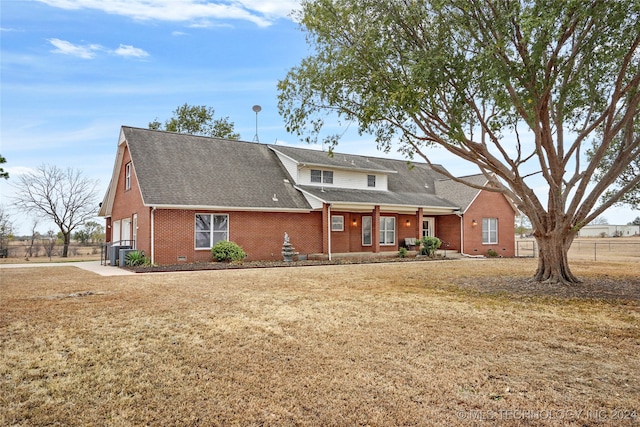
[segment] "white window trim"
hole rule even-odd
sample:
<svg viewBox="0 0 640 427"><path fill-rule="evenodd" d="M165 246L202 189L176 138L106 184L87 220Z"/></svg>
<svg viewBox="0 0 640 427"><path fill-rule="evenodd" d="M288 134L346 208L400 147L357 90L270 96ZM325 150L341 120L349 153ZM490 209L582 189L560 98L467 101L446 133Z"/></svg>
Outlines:
<svg viewBox="0 0 640 427"><path fill-rule="evenodd" d="M332 215L331 220L332 228L331 226L331 231L344 231L344 216L342 215Z"/></svg>
<svg viewBox="0 0 640 427"><path fill-rule="evenodd" d="M334 181L334 173L332 170L316 169L310 169L310 180L309 182L313 184L318 185L326 184L333 185ZM320 173L320 181L313 181L312 178L312 172L315 171L319 171ZM328 176L330 173L331 175L331 182L327 182Z"/></svg>
<svg viewBox="0 0 640 427"><path fill-rule="evenodd" d="M380 242L380 246L392 246L396 244L397 236L397 222L395 217L381 216L380 219L380 227L379 234L383 234L383 232L386 237L386 232L389 230L384 229L382 224L384 219L386 224L386 219L390 218L393 219L393 242L389 243L386 243ZM380 241L380 236L378 236L378 237Z"/></svg>
<svg viewBox="0 0 640 427"><path fill-rule="evenodd" d="M131 188L131 174L132 164L133 163L129 162L125 165L125 190L130 190Z"/></svg>
<svg viewBox="0 0 640 427"><path fill-rule="evenodd" d="M197 227L196 216L202 216L207 215L211 217L216 216L223 216L227 218L226 224L227 224L225 233L227 242L229 239L229 214L205 213L196 213L194 216L194 246L195 250L210 250L213 245L213 240L214 232L211 228L209 239L209 247L197 247L197 231L198 233ZM212 217L210 221L212 228L214 223L214 219Z"/></svg>
<svg viewBox="0 0 640 427"><path fill-rule="evenodd" d="M372 225L373 221L373 217L371 216L363 216L361 220L362 224L362 238L361 242L363 247L368 246L372 246L373 244L373 229ZM365 225L367 219L369 222L369 237L370 235L371 242L367 243L365 243L365 230L366 232L367 228Z"/></svg>
<svg viewBox="0 0 640 427"><path fill-rule="evenodd" d="M499 239L498 234L498 218L482 218L482 245L493 245L498 244ZM490 223L491 225L492 219L495 223L495 241L491 241L491 234L492 229ZM487 237L487 241L484 240L485 232L485 220L487 224L488 228L486 233Z"/></svg>

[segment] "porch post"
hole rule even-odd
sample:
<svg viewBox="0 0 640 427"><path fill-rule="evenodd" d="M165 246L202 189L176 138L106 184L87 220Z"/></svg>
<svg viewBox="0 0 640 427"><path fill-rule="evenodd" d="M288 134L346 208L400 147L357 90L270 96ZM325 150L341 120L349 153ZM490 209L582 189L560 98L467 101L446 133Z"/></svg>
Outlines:
<svg viewBox="0 0 640 427"><path fill-rule="evenodd" d="M417 237L421 238L423 234L423 208L418 208L416 215L417 216L416 221L418 225L418 233Z"/></svg>
<svg viewBox="0 0 640 427"><path fill-rule="evenodd" d="M379 235L380 231L380 205L375 205L372 216L372 245L373 253L380 253L380 239Z"/></svg>

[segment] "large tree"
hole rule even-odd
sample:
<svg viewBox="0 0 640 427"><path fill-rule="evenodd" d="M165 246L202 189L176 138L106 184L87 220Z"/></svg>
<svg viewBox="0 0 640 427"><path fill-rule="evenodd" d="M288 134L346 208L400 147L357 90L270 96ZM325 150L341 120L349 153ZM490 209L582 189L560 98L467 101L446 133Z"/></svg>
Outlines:
<svg viewBox="0 0 640 427"><path fill-rule="evenodd" d="M149 128L151 129L213 137L235 140L240 139L240 134L235 132L234 127L234 123L229 121L228 117L214 119L215 110L213 108L204 106L192 106L185 103L174 110L173 117L165 121L164 127L157 119L149 123Z"/></svg>
<svg viewBox="0 0 640 427"><path fill-rule="evenodd" d="M69 244L73 230L95 216L98 209L97 181L84 177L82 172L71 168L64 170L54 166L42 165L36 171L17 176L15 203L17 207L29 213L52 220L58 227L62 234L64 243L62 256L67 258Z"/></svg>
<svg viewBox="0 0 640 427"><path fill-rule="evenodd" d="M504 193L530 219L540 250L535 280L568 283L580 282L570 271L566 253L580 228L594 219L640 182L638 175L617 188L604 203L599 204L600 197L640 153L640 143L637 131L640 72L640 3L636 0L530 0L305 0L298 17L315 52L293 68L279 84L279 108L290 131L335 143L340 136L322 134L327 114L337 114L338 120L357 121L360 132L375 134L379 148L387 149L396 140L408 155L419 155L430 165L429 146L439 146L478 167L491 183L487 190ZM592 179L606 153L613 154L615 160L594 184ZM584 155L596 140L596 149L588 161ZM548 189L544 193L538 190L541 178ZM433 168L455 180L448 172L433 164Z"/></svg>

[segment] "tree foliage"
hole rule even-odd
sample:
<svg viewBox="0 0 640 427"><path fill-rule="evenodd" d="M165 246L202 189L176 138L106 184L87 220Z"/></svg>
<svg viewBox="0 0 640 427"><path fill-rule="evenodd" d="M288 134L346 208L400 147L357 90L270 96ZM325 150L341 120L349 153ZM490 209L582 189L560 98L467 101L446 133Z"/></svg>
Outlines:
<svg viewBox="0 0 640 427"><path fill-rule="evenodd" d="M602 197L603 203L617 196L621 188L632 187L629 191L621 195L614 204L621 205L627 205L636 210L640 210L640 183L633 184L640 175L640 157L637 157L631 161L627 167L619 176L610 188L606 191ZM621 150L620 144L623 144L622 138L616 138L610 149L604 154L600 162L599 167L592 180L597 183L618 160L618 156ZM636 135L640 133L640 119L636 123ZM596 143L593 150L588 151L588 156L593 156L594 151L598 148Z"/></svg>
<svg viewBox="0 0 640 427"><path fill-rule="evenodd" d="M0 178L8 179L9 177L9 173L5 171L4 171L3 167L0 167ZM5 164L6 162L6 158L1 155L0 156L0 164Z"/></svg>
<svg viewBox="0 0 640 427"><path fill-rule="evenodd" d="M84 245L89 243L93 243L100 242L104 241L104 226L94 221L87 221L82 229L78 231L74 234L74 239L78 241Z"/></svg>
<svg viewBox="0 0 640 427"><path fill-rule="evenodd" d="M96 187L97 181L84 177L82 172L69 168L65 170L61 169L56 166L42 165L36 171L18 176L15 186L17 191L14 199L17 207L25 211L53 221L58 227L63 237L63 257L67 257L71 234L75 229L97 214L98 207Z"/></svg>
<svg viewBox="0 0 640 427"><path fill-rule="evenodd" d="M498 191L509 197L530 220L540 249L536 280L554 282L579 282L569 269L567 252L579 229L594 219L640 182L637 175L613 191L604 203L598 204L601 197L640 154L640 137L637 131L640 72L640 3L635 0L606 1L558 0L477 0L304 0L298 18L315 52L306 58L279 83L279 108L290 130L310 140L322 135L327 143L335 144L340 136L322 134L327 116L358 123L360 132L374 134L379 148L388 150L396 140L408 156L420 155L430 165L429 147L436 145L477 166L489 181L488 191ZM609 155L616 160L591 184L604 157ZM432 168L457 181L458 179L435 164ZM548 189L544 195L538 189L540 177ZM589 147L595 147L589 160L584 159Z"/></svg>
<svg viewBox="0 0 640 427"><path fill-rule="evenodd" d="M235 132L234 127L234 123L229 121L228 117L214 119L215 110L213 108L204 106L192 106L185 103L174 110L173 117L165 121L164 126L156 119L148 124L150 129L206 136L235 140L240 139L240 134Z"/></svg>

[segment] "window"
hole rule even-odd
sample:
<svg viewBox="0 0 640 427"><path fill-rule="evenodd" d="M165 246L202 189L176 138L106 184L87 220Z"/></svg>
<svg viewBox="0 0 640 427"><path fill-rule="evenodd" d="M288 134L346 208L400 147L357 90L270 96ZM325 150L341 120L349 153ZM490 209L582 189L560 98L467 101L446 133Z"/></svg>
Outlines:
<svg viewBox="0 0 640 427"><path fill-rule="evenodd" d="M498 224L498 218L483 218L482 223L482 244L498 244L498 230L497 232Z"/></svg>
<svg viewBox="0 0 640 427"><path fill-rule="evenodd" d="M311 173L311 182L314 183L320 183L333 184L333 171L317 170L313 170L312 168Z"/></svg>
<svg viewBox="0 0 640 427"><path fill-rule="evenodd" d="M217 241L224 241L228 240L228 215L202 214L195 214L195 245L196 249L210 249Z"/></svg>
<svg viewBox="0 0 640 427"><path fill-rule="evenodd" d="M125 169L125 190L130 190L131 188L131 166L132 166L131 162L130 162L126 164Z"/></svg>
<svg viewBox="0 0 640 427"><path fill-rule="evenodd" d="M340 215L333 215L332 218L332 231L344 231L344 216Z"/></svg>
<svg viewBox="0 0 640 427"><path fill-rule="evenodd" d="M375 187L376 185L376 176L374 175L368 175L367 178L367 183L368 187Z"/></svg>
<svg viewBox="0 0 640 427"><path fill-rule="evenodd" d="M396 221L395 217L380 217L380 238L379 240L381 245L395 245L395 229Z"/></svg>
<svg viewBox="0 0 640 427"><path fill-rule="evenodd" d="M372 246L372 216L362 216L362 246Z"/></svg>

